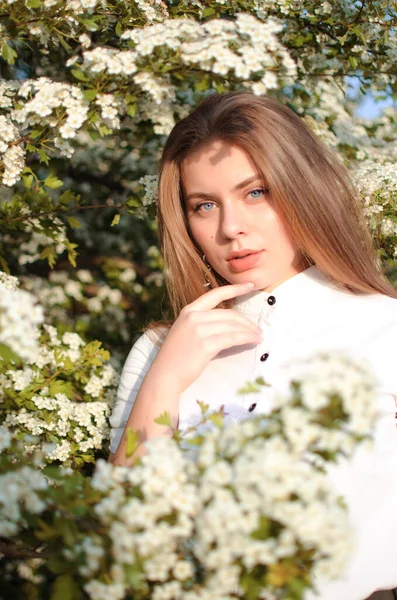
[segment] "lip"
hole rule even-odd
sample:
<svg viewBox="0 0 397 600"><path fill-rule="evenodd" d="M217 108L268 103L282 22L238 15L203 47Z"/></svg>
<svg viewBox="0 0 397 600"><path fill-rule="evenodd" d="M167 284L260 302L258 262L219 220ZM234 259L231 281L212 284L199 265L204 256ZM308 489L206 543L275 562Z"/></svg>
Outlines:
<svg viewBox="0 0 397 600"><path fill-rule="evenodd" d="M234 253L236 257L228 260L228 264L231 271L237 273L246 271L254 267L258 263L261 258L263 250L258 251L252 251L249 255L244 255L247 251L236 253ZM240 255L240 258L237 256Z"/></svg>
<svg viewBox="0 0 397 600"><path fill-rule="evenodd" d="M256 254L262 251L263 250L244 249L243 250L235 251L230 253L226 260L228 261L233 260L233 259L248 256L246 255Z"/></svg>

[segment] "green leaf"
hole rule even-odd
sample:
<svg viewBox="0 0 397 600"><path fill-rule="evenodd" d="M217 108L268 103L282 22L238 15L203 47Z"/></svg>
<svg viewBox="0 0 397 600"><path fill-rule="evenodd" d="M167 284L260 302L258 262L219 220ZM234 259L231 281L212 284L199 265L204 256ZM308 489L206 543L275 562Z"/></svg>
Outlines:
<svg viewBox="0 0 397 600"><path fill-rule="evenodd" d="M5 273L10 274L10 271L7 263L3 256L0 255L0 267Z"/></svg>
<svg viewBox="0 0 397 600"><path fill-rule="evenodd" d="M353 69L357 69L358 64L358 60L357 57L351 56L349 56L348 59L350 64Z"/></svg>
<svg viewBox="0 0 397 600"><path fill-rule="evenodd" d="M38 152L40 160L40 162L42 162L46 164L47 166L49 163L49 157L46 152L42 147Z"/></svg>
<svg viewBox="0 0 397 600"><path fill-rule="evenodd" d="M59 575L53 584L51 596L51 600L76 600L81 597L81 592L77 586L77 585L72 574L64 573L66 574Z"/></svg>
<svg viewBox="0 0 397 600"><path fill-rule="evenodd" d="M5 362L4 363L8 364L12 362L16 364L20 364L21 360L18 355L15 354L9 347L4 344L0 344L0 359Z"/></svg>
<svg viewBox="0 0 397 600"><path fill-rule="evenodd" d="M206 18L212 16L214 16L216 13L215 9L212 7L207 7L203 12L203 17Z"/></svg>
<svg viewBox="0 0 397 600"><path fill-rule="evenodd" d="M73 203L79 200L80 196L79 195L75 195L71 190L65 190L59 198L58 202L60 206L68 207Z"/></svg>
<svg viewBox="0 0 397 600"><path fill-rule="evenodd" d="M132 208L140 207L141 206L141 202L135 198L131 197L131 199L130 197L126 203L126 206Z"/></svg>
<svg viewBox="0 0 397 600"><path fill-rule="evenodd" d="M130 458L135 452L138 447L140 442L139 440L139 436L138 432L134 430L130 427L128 427L126 431L126 458Z"/></svg>
<svg viewBox="0 0 397 600"><path fill-rule="evenodd" d="M113 133L112 129L111 129L105 125L100 125L99 130L100 136L103 137L107 135L109 135Z"/></svg>
<svg viewBox="0 0 397 600"><path fill-rule="evenodd" d="M301 47L305 43L305 39L302 35L298 35L297 37L293 39L293 42L292 42L295 47Z"/></svg>
<svg viewBox="0 0 397 600"><path fill-rule="evenodd" d="M44 520L40 519L38 520L40 528L40 529L35 531L35 537L41 541L53 539L58 537L59 533L58 529L47 524Z"/></svg>
<svg viewBox="0 0 397 600"><path fill-rule="evenodd" d="M165 412L155 419L154 420L155 423L166 426L170 428L173 428L170 414L167 412Z"/></svg>
<svg viewBox="0 0 397 600"><path fill-rule="evenodd" d="M88 89L84 91L84 96L85 100L90 101L94 100L96 98L97 94L97 90L93 89Z"/></svg>
<svg viewBox="0 0 397 600"><path fill-rule="evenodd" d="M209 415L208 419L219 428L223 426L224 421L224 417L222 413L216 413Z"/></svg>
<svg viewBox="0 0 397 600"><path fill-rule="evenodd" d="M26 5L30 8L40 8L42 5L42 0L27 0Z"/></svg>
<svg viewBox="0 0 397 600"><path fill-rule="evenodd" d="M204 91L208 90L210 86L208 78L205 78L195 84L195 89L198 91Z"/></svg>
<svg viewBox="0 0 397 600"><path fill-rule="evenodd" d="M118 225L118 224L120 221L120 215L118 212L113 218L112 223L111 221L111 225L112 227Z"/></svg>
<svg viewBox="0 0 397 600"><path fill-rule="evenodd" d="M255 383L260 386L269 387L271 387L270 384L265 381L263 377L258 377L257 379L256 377Z"/></svg>
<svg viewBox="0 0 397 600"><path fill-rule="evenodd" d="M9 45L5 42L4 41L2 48L2 54L3 58L7 61L8 64L14 64L17 57L17 52Z"/></svg>
<svg viewBox="0 0 397 600"><path fill-rule="evenodd" d="M210 405L205 403L202 401L197 400L197 404L198 404L202 412L202 414L204 414L209 410L210 406Z"/></svg>
<svg viewBox="0 0 397 600"><path fill-rule="evenodd" d="M129 104L127 108L127 114L132 118L136 116L137 110L137 104Z"/></svg>
<svg viewBox="0 0 397 600"><path fill-rule="evenodd" d="M63 186L63 181L54 176L48 176L44 181L44 185L49 188L54 189L58 188L62 186Z"/></svg>
<svg viewBox="0 0 397 600"><path fill-rule="evenodd" d="M56 259L56 252L54 247L52 246L46 246L42 251L40 255L40 259L47 259L48 263L51 268L55 265Z"/></svg>
<svg viewBox="0 0 397 600"><path fill-rule="evenodd" d="M72 266L76 268L76 258L78 254L76 250L74 249L78 247L78 244L70 243L70 241L67 245L68 259Z"/></svg>
<svg viewBox="0 0 397 600"><path fill-rule="evenodd" d="M248 382L245 386L238 390L238 394L243 394L256 393L260 391L260 389L258 385L256 383L252 382Z"/></svg>
<svg viewBox="0 0 397 600"><path fill-rule="evenodd" d="M77 217L73 216L69 216L68 215L67 220L70 226L71 227L75 229L81 228L81 223Z"/></svg>
<svg viewBox="0 0 397 600"><path fill-rule="evenodd" d="M91 19L81 19L80 23L81 22L89 31L94 31L98 30L98 24L94 18L89 18Z"/></svg>
<svg viewBox="0 0 397 600"><path fill-rule="evenodd" d="M50 383L49 390L49 395L53 396L58 393L65 394L69 398L73 398L73 385L71 382L62 380L55 380Z"/></svg>
<svg viewBox="0 0 397 600"><path fill-rule="evenodd" d="M116 35L121 36L122 32L122 26L119 20L116 26L115 31Z"/></svg>
<svg viewBox="0 0 397 600"><path fill-rule="evenodd" d="M89 81L89 79L81 70L77 69L72 69L72 71L71 71L74 77L80 81L87 82Z"/></svg>
<svg viewBox="0 0 397 600"><path fill-rule="evenodd" d="M26 175L22 177L23 182L26 188L29 189L31 188L33 181L34 180L33 175Z"/></svg>
<svg viewBox="0 0 397 600"><path fill-rule="evenodd" d="M37 139L43 132L43 130L39 130L35 129L30 132L29 137L32 139Z"/></svg>
<svg viewBox="0 0 397 600"><path fill-rule="evenodd" d="M69 52L73 49L72 48L66 41L63 35L59 34L58 37L60 43L67 52Z"/></svg>
<svg viewBox="0 0 397 600"><path fill-rule="evenodd" d="M225 90L225 88L223 84L219 82L215 82L215 87L216 91L218 94L222 94Z"/></svg>

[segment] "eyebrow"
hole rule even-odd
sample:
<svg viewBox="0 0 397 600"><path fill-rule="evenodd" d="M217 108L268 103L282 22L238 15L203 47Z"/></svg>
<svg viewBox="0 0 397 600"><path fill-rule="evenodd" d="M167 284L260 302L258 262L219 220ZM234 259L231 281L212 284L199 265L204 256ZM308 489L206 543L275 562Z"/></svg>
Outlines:
<svg viewBox="0 0 397 600"><path fill-rule="evenodd" d="M233 192L237 191L242 189L248 185L256 181L262 181L262 177L259 175L255 175L246 179L235 186L232 191ZM192 192L185 197L185 202L187 202L191 199L195 197L206 199L211 199L215 197L213 194L202 192Z"/></svg>

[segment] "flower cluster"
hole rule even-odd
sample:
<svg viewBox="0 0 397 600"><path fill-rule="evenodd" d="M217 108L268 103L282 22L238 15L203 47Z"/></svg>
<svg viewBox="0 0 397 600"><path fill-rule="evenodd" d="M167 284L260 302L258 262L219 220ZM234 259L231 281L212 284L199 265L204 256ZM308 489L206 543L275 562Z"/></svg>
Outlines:
<svg viewBox="0 0 397 600"><path fill-rule="evenodd" d="M0 528L2 537L11 537L18 533L20 529L26 527L28 515L42 513L46 507L46 503L42 500L40 492L47 489L48 484L46 479L41 472L37 470L34 465L22 465L15 462L12 469L7 469L8 465L8 461L0 457ZM8 428L4 425L0 425L0 454L12 449L12 436Z"/></svg>
<svg viewBox="0 0 397 600"><path fill-rule="evenodd" d="M68 140L76 136L76 131L86 122L89 104L84 100L83 92L79 87L64 83L54 82L45 77L26 81L20 87L18 94L21 98L27 99L23 106L12 113L12 118L21 125L22 129L36 125L47 126L51 128L56 127L62 140Z"/></svg>
<svg viewBox="0 0 397 600"><path fill-rule="evenodd" d="M186 453L174 439L158 438L147 444L148 452L133 469L116 467L102 461L98 462L92 485L103 497L94 507L103 535L89 534L74 551L81 558L80 575L88 580L85 589L92 600L101 600L109 594L121 600L133 585L126 574L134 569L142 597L154 599L203 600L207 598L244 598L253 588L276 599L283 598L299 585L300 593L312 585L316 577L331 579L342 571L352 546L347 515L324 470L327 461L336 460L340 454L351 455L358 441L369 436L377 416L374 401L374 383L365 369L340 356L321 357L297 367L302 377L292 380L289 394L279 399L271 414L231 424L227 427L213 426L203 434L202 426L190 432L183 445L194 449ZM102 570L104 557L111 557L106 577ZM218 421L215 415L206 415L202 425Z"/></svg>
<svg viewBox="0 0 397 600"><path fill-rule="evenodd" d="M141 184L144 190L144 195L141 199L143 206L147 206L151 204L155 204L157 200L158 196L158 181L156 176L151 176L147 175L139 179L139 184Z"/></svg>
<svg viewBox="0 0 397 600"><path fill-rule="evenodd" d="M75 138L77 131L81 128L88 118L89 103L84 99L83 91L77 86L66 83L55 82L46 77L41 77L36 79L27 79L23 83L14 82L3 84L0 88L0 106L8 110L8 115L0 115L0 166L3 170L2 183L8 186L14 185L19 179L25 165L25 142L27 137L26 132L30 132L32 140L38 139L45 133L50 133L54 147L58 149L61 156L70 157L74 151L69 140Z"/></svg>
<svg viewBox="0 0 397 600"><path fill-rule="evenodd" d="M146 66L149 57L155 52L163 53L171 65L181 60L184 66L197 68L221 76L231 75L245 82L245 86L259 95L279 86L279 77L290 78L296 74L296 66L285 47L280 44L277 35L282 29L282 25L271 18L264 23L251 15L241 13L237 15L235 21L223 20L215 20L202 24L190 19L169 20L140 29L128 30L122 34L122 40L129 40L133 49L122 50L100 47L83 53L84 60L82 68L87 74L106 73L116 78L131 76L138 89L145 93L140 108L142 117L151 119L155 126L155 133L168 133L175 122L173 114L177 108L175 84L167 73L158 74Z"/></svg>
<svg viewBox="0 0 397 600"><path fill-rule="evenodd" d="M4 185L11 186L18 180L25 164L25 152L20 142L19 143L20 135L18 129L12 122L9 117L0 114L0 167L2 162L3 171L2 182Z"/></svg>
<svg viewBox="0 0 397 600"><path fill-rule="evenodd" d="M73 585L92 600L122 599L130 595L143 600L195 600L245 598L255 590L256 597L279 599L291 596L301 600L305 591L314 586L317 578L332 579L342 573L353 542L349 532L349 516L327 473L327 464L354 453L357 442L369 437L376 419L375 388L366 368L341 356L319 356L291 367L289 392L279 397L270 413L224 426L221 413L204 413L202 424L183 435L176 431L172 437L157 438L147 443L147 453L132 467L117 467L98 459L92 478L85 478L77 471L63 467L56 472L44 464L49 461L43 444L39 454L26 456L25 442L16 442L14 427L0 426L0 519L3 535L11 549L16 543L20 553L27 541L40 549L33 561L19 566L29 579L44 588L53 563L62 565L61 580L73 577ZM44 422L50 423L49 413L59 411L65 415L64 426L66 432L72 406L62 391L53 395L47 392L32 395L31 400L43 420L36 433L46 436ZM38 379L33 366L19 375L6 374L23 396L29 382L36 384ZM75 352L85 350L74 333L61 340L50 327L48 333L55 347L62 350L65 342ZM61 462L66 457L68 440L64 437L56 456ZM74 412L73 419L79 420L81 416Z"/></svg>
<svg viewBox="0 0 397 600"><path fill-rule="evenodd" d="M51 236L47 234L45 226L36 218L30 218L28 221L28 214L25 232L31 234L29 240L21 243L19 247L18 258L19 265L23 265L34 262L42 258L42 253L45 248L48 254L51 250L54 255L62 255L67 248L67 238L66 227L62 221L56 217L52 217L51 229L52 227Z"/></svg>
<svg viewBox="0 0 397 600"><path fill-rule="evenodd" d="M96 104L100 107L101 111L101 116L104 121L108 124L111 129L118 129L120 126L120 121L119 114L122 110L123 104L115 95L111 94L97 94L95 100Z"/></svg>
<svg viewBox="0 0 397 600"><path fill-rule="evenodd" d="M24 360L29 361L33 361L37 358L39 331L38 326L43 323L44 317L42 308L37 303L33 295L26 291L18 288L17 279L0 272L0 343Z"/></svg>
<svg viewBox="0 0 397 600"><path fill-rule="evenodd" d="M55 328L49 325L44 325L45 332L41 338L41 345L28 366L10 368L0 375L1 385L1 421L11 429L14 438L25 441L25 452L41 449L47 462L59 461L77 465L87 462L93 462L95 454L103 449L108 438L109 428L108 420L114 399L118 378L114 369L110 364L104 364L109 354L102 349L99 343L86 344L77 333L69 332L60 335Z"/></svg>
<svg viewBox="0 0 397 600"><path fill-rule="evenodd" d="M363 198L364 210L368 223L372 231L378 247L382 247L384 251L394 257L397 255L397 178L395 164L391 162L384 162L372 160L366 160L361 163L355 174L355 182L358 190Z"/></svg>

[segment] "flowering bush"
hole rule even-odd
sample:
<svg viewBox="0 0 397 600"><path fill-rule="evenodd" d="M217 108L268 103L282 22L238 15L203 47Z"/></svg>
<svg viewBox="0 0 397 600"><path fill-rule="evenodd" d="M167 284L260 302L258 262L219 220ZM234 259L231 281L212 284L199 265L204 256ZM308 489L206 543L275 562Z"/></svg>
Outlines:
<svg viewBox="0 0 397 600"><path fill-rule="evenodd" d="M5 596L36 600L87 597L210 598L216 585L225 596L284 594L298 598L317 570L335 574L346 548L338 548L324 514L324 534L329 531L329 556L321 539L299 522L322 489L337 528L344 526L344 514L322 476L320 461L351 451L356 436L366 435L372 412L359 412L355 389L364 408L370 396L355 382L358 374L332 379L327 369L339 369L337 362L322 363L324 377L349 404L339 423L353 423L351 432L311 420L307 407L316 412L323 401L324 414L341 414L342 406L327 406L328 390L309 378L268 419L194 435L197 453L193 461L180 448L181 440L157 442L134 472L113 468L99 461L92 480L92 464L107 454L108 418L122 364L142 325L168 311L164 298L163 265L156 243L156 169L164 138L175 123L212 91L245 90L275 96L293 108L352 171L382 263L391 279L397 283L397 144L397 124L395 103L372 121L356 115L363 93L390 99L397 94L395 64L397 56L396 15L391 2L318 2L314 0L207 0L5 0L0 2L0 234L0 520L1 588ZM268 458L274 455L302 492L288 504L287 495L279 501L297 520L287 528L268 495L261 513L257 505L260 493L282 494L281 483L262 474L268 488L257 490L248 477L261 467L252 449L259 447ZM221 500L235 513L234 532L218 510ZM218 517L231 544L220 534L214 544L203 532L218 531ZM228 437L240 451L225 455L224 446ZM175 462L164 461L164 473L156 462L165 451ZM145 473L153 473L153 486L150 490L142 484ZM314 486L309 489L303 477L307 469ZM252 517L248 518L246 501L253 504ZM245 501L238 496L237 487L246 490ZM305 510L304 499L312 492L312 500ZM129 563L125 562L124 546L129 549ZM186 506L179 500L186 491ZM240 469L248 462L246 476Z"/></svg>
<svg viewBox="0 0 397 600"><path fill-rule="evenodd" d="M109 352L103 349L100 342L86 343L77 333L65 331L61 336L55 327L45 324L39 329L43 319L42 310L32 302L33 297L26 291L18 290L15 279L2 273L0 286L3 309L1 334L5 349L3 356L3 370L0 374L0 422L7 426L15 439L23 440L26 454L40 448L47 461L60 461L68 465L79 466L86 462L94 462L95 453L106 452L109 426L108 421L118 378L113 367L108 362ZM18 362L18 355L25 360Z"/></svg>
<svg viewBox="0 0 397 600"><path fill-rule="evenodd" d="M176 431L173 438L159 438L148 443L148 453L132 468L116 467L99 459L92 478L84 478L79 472L45 466L46 457L39 455L27 466L25 454L4 425L0 427L0 442L3 452L0 462L0 522L8 545L1 550L7 554L18 549L22 557L27 541L37 549L34 559L24 564L30 580L43 587L55 576L54 590L68 598L75 598L84 591L91 600L115 599L194 600L214 598L302 598L304 590L315 585L316 577L333 578L342 571L351 547L347 514L325 471L328 462L353 453L357 442L369 436L376 418L373 383L366 370L339 356L317 358L307 364L302 381L292 380L289 397L279 398L270 414L223 427L221 414L204 414L202 425L188 432L185 440Z"/></svg>

